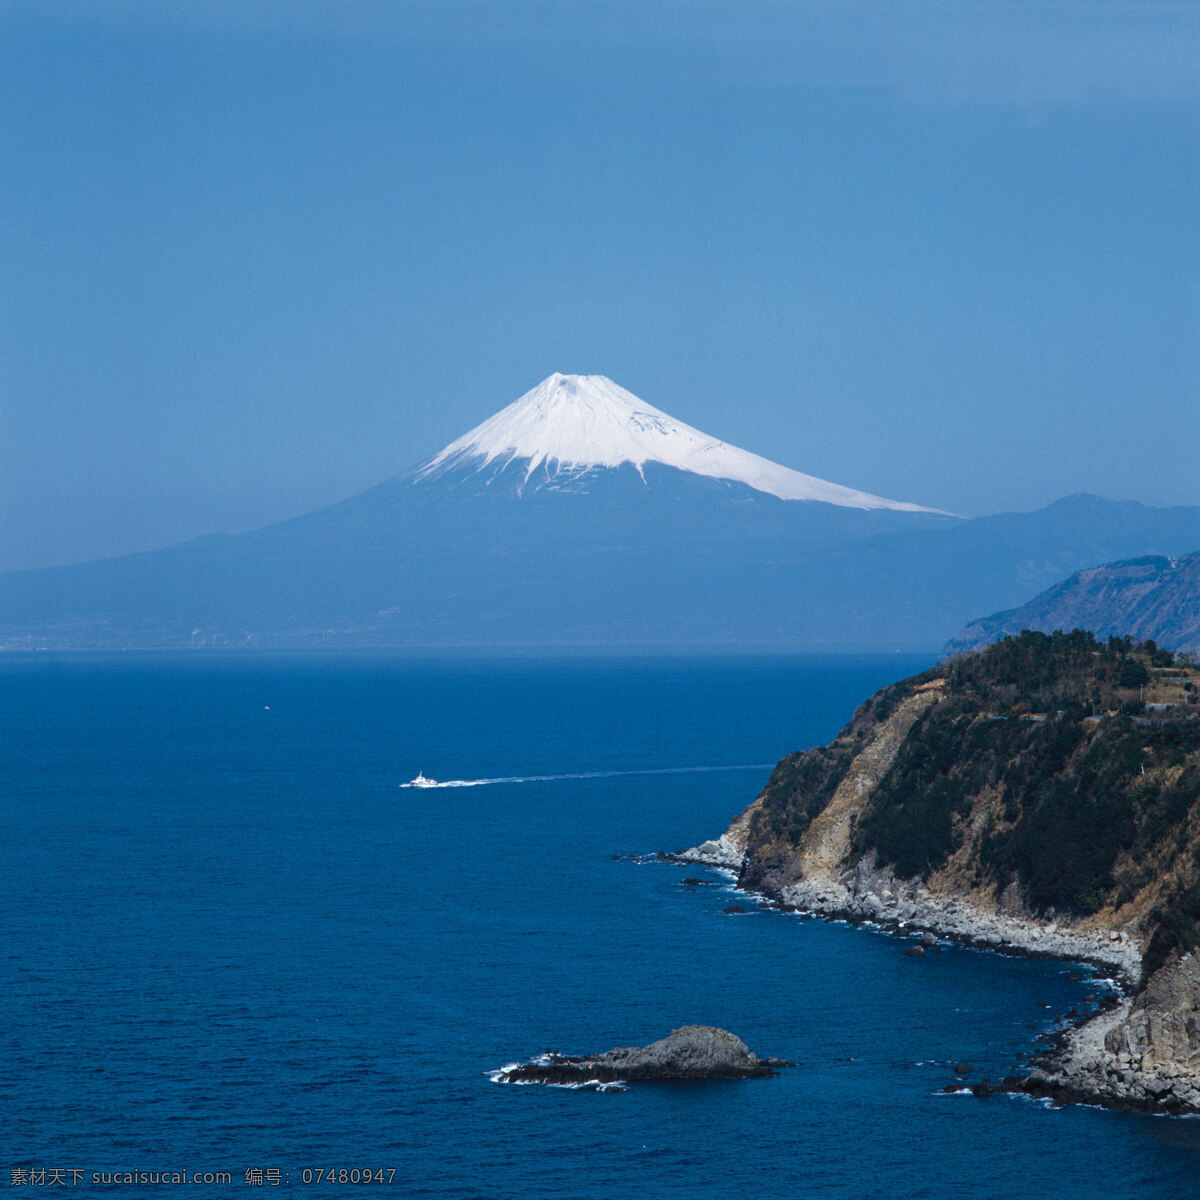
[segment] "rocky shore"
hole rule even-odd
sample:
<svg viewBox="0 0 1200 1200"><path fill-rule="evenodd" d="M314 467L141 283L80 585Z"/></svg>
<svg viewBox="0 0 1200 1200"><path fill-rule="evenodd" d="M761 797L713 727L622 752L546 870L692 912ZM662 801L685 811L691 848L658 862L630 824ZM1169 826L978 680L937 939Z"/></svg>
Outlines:
<svg viewBox="0 0 1200 1200"><path fill-rule="evenodd" d="M1022 1091L1063 1101L1079 1100L1132 1111L1179 1113L1200 1113L1200 961L1191 955L1171 961L1152 977L1144 990L1132 998L1127 997L1112 1011L1099 1014L1070 1032L1062 1049L1033 1070L1019 1086Z"/></svg>
<svg viewBox="0 0 1200 1200"><path fill-rule="evenodd" d="M500 1083L535 1083L581 1087L658 1080L696 1080L770 1077L779 1074L776 1068L791 1065L778 1058L758 1058L741 1039L728 1031L710 1026L690 1025L673 1030L668 1036L646 1046L618 1048L597 1055L571 1056L554 1053L542 1055L529 1062L508 1066L493 1074L492 1081Z"/></svg>
<svg viewBox="0 0 1200 1200"><path fill-rule="evenodd" d="M1009 1091L1050 1098L1058 1103L1078 1102L1137 1112L1200 1113L1200 959L1191 956L1173 961L1156 973L1143 990L1084 1020L1035 1063L1026 1076L1010 1078L1000 1088L976 1087L979 1094ZM919 879L898 879L890 869L878 867L870 853L839 876L808 880L748 893L782 910L943 938L964 945L1018 955L1089 963L1113 972L1122 992L1140 986L1143 944L1127 931L1084 928L1068 920L1043 920L1024 914L982 906L965 895L937 894ZM676 861L738 872L743 864L735 826L729 833L673 856Z"/></svg>
<svg viewBox="0 0 1200 1200"><path fill-rule="evenodd" d="M931 933L965 945L1028 956L1086 962L1112 970L1125 988L1135 986L1140 979L1142 947L1124 931L1079 928L1068 921L1044 921L1014 912L979 907L967 897L935 893L920 879L898 879L890 869L875 866L875 855L868 854L851 868L834 877L799 881L759 893L786 911L874 924L887 928ZM731 863L732 844L724 836L675 855L677 861L738 871L742 863Z"/></svg>

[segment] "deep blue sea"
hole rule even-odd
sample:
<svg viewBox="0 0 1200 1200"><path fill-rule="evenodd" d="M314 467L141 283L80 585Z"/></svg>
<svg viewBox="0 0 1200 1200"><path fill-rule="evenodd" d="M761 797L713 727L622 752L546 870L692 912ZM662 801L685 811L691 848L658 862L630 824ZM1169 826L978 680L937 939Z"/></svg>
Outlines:
<svg viewBox="0 0 1200 1200"><path fill-rule="evenodd" d="M914 961L901 942L871 931L763 911L732 917L727 880L686 892L680 880L698 871L622 857L684 847L717 833L755 796L779 756L829 739L870 692L929 664L910 657L653 660L415 660L386 655L197 655L8 657L0 661L3 1004L0 1022L0 1187L16 1196L13 1171L83 1171L73 1194L163 1195L168 1186L93 1186L93 1171L230 1171L233 1183L195 1186L191 1194L510 1198L630 1196L772 1200L903 1198L1181 1200L1200 1191L1200 1123L1046 1106L1029 1100L940 1094L958 1061L970 1061L974 1079L1006 1075L1053 1021L1097 985L1066 978L1069 967L950 948ZM687 1022L724 1025L758 1051L802 1063L771 1080L637 1086L610 1093L492 1084L487 1072L548 1049L579 1053L650 1041ZM393 1170L392 1183L305 1184L317 1170ZM420 771L439 780L525 780L419 791L397 787Z"/></svg>

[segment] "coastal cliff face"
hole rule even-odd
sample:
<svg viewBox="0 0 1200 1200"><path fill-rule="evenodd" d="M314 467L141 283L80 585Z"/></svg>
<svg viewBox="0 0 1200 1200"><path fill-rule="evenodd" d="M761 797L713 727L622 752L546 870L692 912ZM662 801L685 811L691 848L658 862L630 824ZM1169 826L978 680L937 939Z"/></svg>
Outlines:
<svg viewBox="0 0 1200 1200"><path fill-rule="evenodd" d="M1081 1098L1139 1111L1200 1112L1200 960L1188 955L1172 958L1154 974L1136 996L1124 999L1112 1012L1101 1014L1072 1032L1062 1052L1031 1073L1024 1086L1028 1092L1064 1099Z"/></svg>
<svg viewBox="0 0 1200 1200"><path fill-rule="evenodd" d="M1050 636L1026 633L882 690L861 706L833 743L782 759L761 794L723 835L680 856L738 871L739 885L791 908L943 934L971 944L1040 956L1084 959L1118 968L1134 995L1078 1028L1060 1055L1033 1074L1030 1090L1133 1106L1200 1109L1200 971L1190 953L1200 945L1200 722L1188 716L1190 670L1167 653L1078 632ZM1146 697L1156 697L1169 707L1146 710Z"/></svg>

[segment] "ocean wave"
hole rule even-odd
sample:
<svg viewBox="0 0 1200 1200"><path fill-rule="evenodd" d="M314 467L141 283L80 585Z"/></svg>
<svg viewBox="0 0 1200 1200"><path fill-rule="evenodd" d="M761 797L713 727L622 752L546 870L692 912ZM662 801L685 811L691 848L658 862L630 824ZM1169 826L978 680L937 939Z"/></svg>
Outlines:
<svg viewBox="0 0 1200 1200"><path fill-rule="evenodd" d="M596 1079L568 1082L550 1082L534 1079L512 1079L508 1074L519 1065L514 1063L486 1074L492 1083L515 1086L547 1086L567 1090L590 1090L598 1092L611 1092L628 1090L628 1082L619 1080L604 1081Z"/></svg>
<svg viewBox="0 0 1200 1200"><path fill-rule="evenodd" d="M566 1090L593 1090L599 1092L627 1090L628 1084L623 1081L602 1081L598 1079L593 1079L584 1081L567 1083L563 1082L548 1083L546 1086L554 1087Z"/></svg>

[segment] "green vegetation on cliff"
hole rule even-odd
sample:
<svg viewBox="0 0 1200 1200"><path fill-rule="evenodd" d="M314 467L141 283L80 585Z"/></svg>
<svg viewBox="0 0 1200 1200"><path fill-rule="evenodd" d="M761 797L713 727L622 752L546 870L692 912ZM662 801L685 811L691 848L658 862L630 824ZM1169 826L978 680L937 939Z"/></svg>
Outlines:
<svg viewBox="0 0 1200 1200"><path fill-rule="evenodd" d="M851 835L854 858L871 851L905 878L947 872L959 885L997 895L1006 891L1034 910L1084 915L1131 908L1150 933L1145 965L1149 974L1173 951L1200 947L1200 723L1186 705L1188 667L1152 644L1113 638L1101 643L1082 630L1066 634L1023 633L882 691L865 704L831 745L783 759L767 784L751 829L751 845L761 859L777 862L799 855L809 829L831 800L860 750L904 700L923 688L937 687L924 711L907 730L888 768L856 811ZM1179 702L1145 715L1150 694Z"/></svg>

